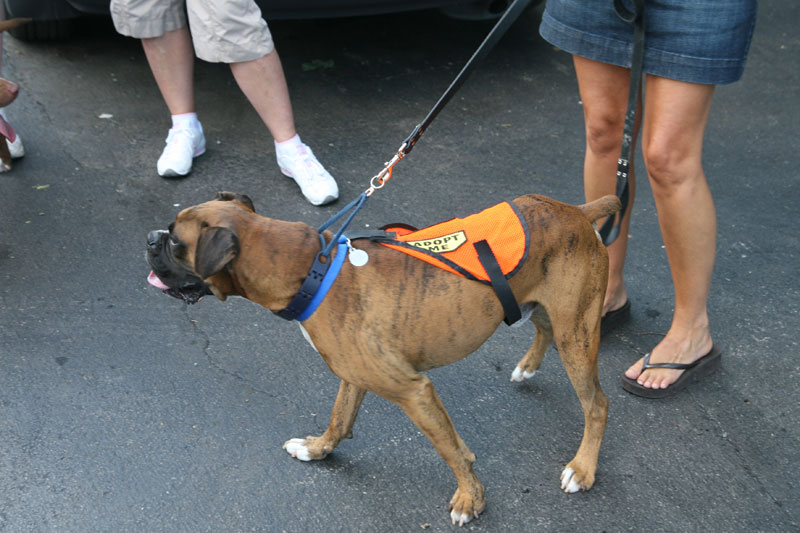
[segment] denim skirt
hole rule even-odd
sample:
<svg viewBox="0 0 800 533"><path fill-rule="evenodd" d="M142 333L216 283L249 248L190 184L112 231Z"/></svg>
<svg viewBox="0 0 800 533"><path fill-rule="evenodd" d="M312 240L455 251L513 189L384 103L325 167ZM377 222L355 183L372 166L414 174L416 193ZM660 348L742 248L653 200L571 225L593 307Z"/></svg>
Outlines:
<svg viewBox="0 0 800 533"><path fill-rule="evenodd" d="M676 80L702 84L725 84L737 81L742 75L756 19L756 0L645 0L645 54L643 70L647 73ZM627 68L631 65L633 33L633 24L625 22L616 14L612 0L547 0L540 28L540 35L551 44L574 55Z"/></svg>

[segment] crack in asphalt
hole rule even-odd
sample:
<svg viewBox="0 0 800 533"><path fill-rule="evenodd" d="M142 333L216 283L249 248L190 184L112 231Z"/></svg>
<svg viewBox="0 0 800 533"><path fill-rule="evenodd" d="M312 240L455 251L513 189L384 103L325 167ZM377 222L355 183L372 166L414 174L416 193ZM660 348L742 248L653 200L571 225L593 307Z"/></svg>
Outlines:
<svg viewBox="0 0 800 533"><path fill-rule="evenodd" d="M279 400L283 399L285 408L281 410L281 414L288 414L288 411L293 408L297 413L303 413L304 409L290 399L284 398L277 394L263 389L255 385L253 381L236 372L227 369L219 361L215 359L210 350L211 342L211 338L200 326L197 320L191 317L188 305L183 308L182 312L187 319L194 333L203 339L202 351L211 368L221 373L245 384L253 391L271 398ZM301 418L311 418L320 435L326 429L321 427L317 419L317 413L310 413L307 415L297 415Z"/></svg>

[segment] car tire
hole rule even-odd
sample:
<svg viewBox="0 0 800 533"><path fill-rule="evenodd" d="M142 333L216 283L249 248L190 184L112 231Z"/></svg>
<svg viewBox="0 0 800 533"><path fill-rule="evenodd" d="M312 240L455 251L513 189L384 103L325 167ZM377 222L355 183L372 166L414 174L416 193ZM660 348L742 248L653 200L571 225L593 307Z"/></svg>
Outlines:
<svg viewBox="0 0 800 533"><path fill-rule="evenodd" d="M72 33L73 20L51 20L49 21L34 21L9 31L12 36L20 40L27 41L45 41L62 40L68 38Z"/></svg>

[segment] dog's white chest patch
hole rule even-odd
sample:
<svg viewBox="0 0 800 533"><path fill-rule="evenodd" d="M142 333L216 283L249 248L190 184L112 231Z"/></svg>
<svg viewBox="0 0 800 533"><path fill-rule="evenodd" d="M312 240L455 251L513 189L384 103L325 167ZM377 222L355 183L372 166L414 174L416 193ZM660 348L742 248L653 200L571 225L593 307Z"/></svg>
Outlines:
<svg viewBox="0 0 800 533"><path fill-rule="evenodd" d="M310 344L313 349L319 353L311 338L307 331L304 327L301 322L296 322L300 328L304 338Z"/></svg>

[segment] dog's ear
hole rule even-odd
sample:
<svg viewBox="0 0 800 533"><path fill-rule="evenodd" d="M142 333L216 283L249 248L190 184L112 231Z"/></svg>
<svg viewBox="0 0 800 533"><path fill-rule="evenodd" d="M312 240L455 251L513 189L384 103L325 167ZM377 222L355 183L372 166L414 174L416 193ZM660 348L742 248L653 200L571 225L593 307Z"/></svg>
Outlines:
<svg viewBox="0 0 800 533"><path fill-rule="evenodd" d="M220 271L239 254L239 241L237 236L231 229L223 227L207 227L202 230L196 246L195 257L195 272L204 280Z"/></svg>
<svg viewBox="0 0 800 533"><path fill-rule="evenodd" d="M237 193L227 192L223 191L217 193L214 199L218 201L236 201L242 204L249 209L255 213L254 205L250 197L246 195Z"/></svg>

